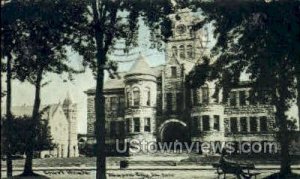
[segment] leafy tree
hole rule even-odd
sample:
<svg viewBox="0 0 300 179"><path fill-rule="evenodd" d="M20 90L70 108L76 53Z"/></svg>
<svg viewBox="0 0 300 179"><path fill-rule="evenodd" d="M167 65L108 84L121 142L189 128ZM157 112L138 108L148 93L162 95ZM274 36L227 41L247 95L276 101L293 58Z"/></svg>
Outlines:
<svg viewBox="0 0 300 179"><path fill-rule="evenodd" d="M300 38L300 5L299 1L293 0L291 1L273 1L269 3L262 1L231 1L231 3L222 2L214 3L210 2L204 3L193 2L188 5L196 10L199 6L206 16L208 21L214 21L215 28L215 35L217 38L216 46L213 48L212 53L216 60L212 67L210 77L212 79L220 79L217 85L223 88L225 93L224 98L226 98L231 86L239 82L241 73L245 72L250 74L250 80L253 81L253 90L257 94L254 98L261 102L267 98L271 99L271 104L275 106L275 110L276 123L279 129L278 135L281 146L281 162L280 175L285 176L291 173L289 150L290 141L287 136L291 135L291 128L286 113L290 108L292 103L296 98L296 88L299 92L299 77ZM298 96L298 109L299 107L299 95Z"/></svg>
<svg viewBox="0 0 300 179"><path fill-rule="evenodd" d="M154 2L150 0L142 0L144 1L134 0L129 1L127 0L90 0L88 6L91 10L92 22L84 25L90 30L84 30L87 32L86 36L81 36L80 43L73 44L73 46L86 60L95 73L96 79L96 94L95 99L96 125L95 129L96 133L96 141L97 171L96 178L100 179L106 178L106 167L105 144L105 122L104 99L103 93L104 75L104 70L108 71L112 77L116 77L117 66L116 62L108 60L108 55L112 52L121 38L125 41L123 45L125 54L126 52L127 54L130 48L137 46L138 29L139 25L138 21L141 16L145 23L151 30L151 37L153 48L161 48L162 42L166 37L170 35L171 24L166 15L172 11L172 5L168 0L158 1Z"/></svg>
<svg viewBox="0 0 300 179"><path fill-rule="evenodd" d="M60 74L64 72L78 72L68 66L69 62L66 55L68 45L75 40L77 35L81 33L78 31L78 24L84 24L86 19L82 13L79 13L84 6L80 1L70 1L58 0L56 1L12 1L3 5L1 15L2 15L2 19L1 23L2 27L1 31L4 32L2 40L4 45L2 50L7 58L8 57L14 58L14 66L15 78L16 78L22 81L26 80L35 86L35 94L34 105L32 114L33 128L30 133L32 140L37 136L38 115L40 110L40 89L47 83L42 84L43 76L48 72ZM26 157L23 175L33 175L32 164L34 140L27 142L28 146L25 151ZM76 17L76 21L71 20ZM11 93L9 89L7 95ZM8 68L10 63L7 63ZM6 71L9 72L9 67ZM72 31L72 37L70 34Z"/></svg>
<svg viewBox="0 0 300 179"><path fill-rule="evenodd" d="M40 112L39 117L39 119L36 128L37 128L36 133L36 138L32 139L29 131L31 131L35 124L31 117L27 116L13 116L12 121L12 126L10 130L14 134L12 137L12 143L14 144L10 149L12 154L24 154L27 150L28 145L27 144L33 140L34 145L33 148L34 151L38 151L49 150L53 149L56 145L52 142L52 138L50 132L50 128L48 124L48 120L46 119L42 119L42 115ZM3 128L7 127L7 120L4 120L3 127ZM3 138L7 138L9 136L5 135L4 134ZM5 151L7 148L3 150Z"/></svg>

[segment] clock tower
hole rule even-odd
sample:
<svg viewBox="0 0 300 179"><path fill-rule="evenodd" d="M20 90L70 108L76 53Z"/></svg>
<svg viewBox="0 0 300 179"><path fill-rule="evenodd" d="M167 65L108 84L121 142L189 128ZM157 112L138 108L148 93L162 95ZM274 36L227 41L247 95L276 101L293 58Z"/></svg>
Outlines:
<svg viewBox="0 0 300 179"><path fill-rule="evenodd" d="M200 16L195 14L189 9L179 9L176 14L169 15L171 20L172 20L172 24L173 34L168 40L166 47L167 52L166 55L167 62L172 61L174 57L181 64L182 64L185 70L185 73L188 73L194 65L196 63L201 63L201 58L205 45L204 43L208 40L205 38L206 32L205 34L206 29L202 29L195 31L193 26L201 21Z"/></svg>

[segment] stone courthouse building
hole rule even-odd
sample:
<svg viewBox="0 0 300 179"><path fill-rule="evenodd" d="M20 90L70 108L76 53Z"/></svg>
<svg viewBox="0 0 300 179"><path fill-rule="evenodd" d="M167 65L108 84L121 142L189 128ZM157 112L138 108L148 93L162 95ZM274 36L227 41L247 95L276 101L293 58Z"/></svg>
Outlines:
<svg viewBox="0 0 300 179"><path fill-rule="evenodd" d="M222 102L222 91L216 97L212 97L215 91L215 82L208 82L198 89L188 89L186 86L186 76L189 74L196 64L202 63L203 49L205 41L203 37L204 31L194 31L192 27L199 19L186 10L183 10L178 13L171 16L173 23L173 36L169 38L165 48L166 55L165 58L166 64L160 66L152 67L148 66L147 59L142 55L139 56L129 71L124 73L120 73L121 78L117 79L108 79L104 86L107 143L112 143L117 139L138 139L150 141L164 142L181 141L274 141L273 129L275 121L273 116L274 110L273 106L249 100L251 95L251 86L249 82L242 82L231 90L227 103ZM88 142L95 143L95 112L94 107L95 89L90 89L86 91L87 97L87 126Z"/></svg>

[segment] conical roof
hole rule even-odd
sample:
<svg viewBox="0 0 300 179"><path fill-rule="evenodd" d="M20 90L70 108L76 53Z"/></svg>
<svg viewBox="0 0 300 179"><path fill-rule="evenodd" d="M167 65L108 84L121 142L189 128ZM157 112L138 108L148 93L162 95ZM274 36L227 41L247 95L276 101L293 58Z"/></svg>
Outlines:
<svg viewBox="0 0 300 179"><path fill-rule="evenodd" d="M63 106L68 106L72 104L73 102L73 101L69 92L67 92L67 95L63 102Z"/></svg>
<svg viewBox="0 0 300 179"><path fill-rule="evenodd" d="M143 74L155 76L154 72L153 71L147 62L145 57L143 55L139 55L138 59L135 62L127 74L128 75L134 75Z"/></svg>

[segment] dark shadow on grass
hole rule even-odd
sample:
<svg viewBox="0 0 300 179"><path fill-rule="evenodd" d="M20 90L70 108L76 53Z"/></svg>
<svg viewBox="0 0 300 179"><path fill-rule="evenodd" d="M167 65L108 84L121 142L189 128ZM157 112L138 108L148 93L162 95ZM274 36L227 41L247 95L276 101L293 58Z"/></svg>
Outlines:
<svg viewBox="0 0 300 179"><path fill-rule="evenodd" d="M280 173L275 173L271 175L264 178L265 179L298 179L300 178L300 174L296 174L294 173L286 175L280 175Z"/></svg>
<svg viewBox="0 0 300 179"><path fill-rule="evenodd" d="M35 173L30 173L32 174L22 174L15 176L12 177L12 179L50 179L50 177L49 177Z"/></svg>

